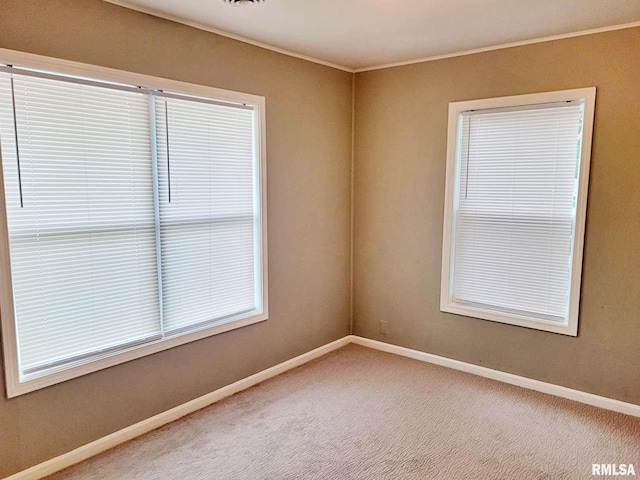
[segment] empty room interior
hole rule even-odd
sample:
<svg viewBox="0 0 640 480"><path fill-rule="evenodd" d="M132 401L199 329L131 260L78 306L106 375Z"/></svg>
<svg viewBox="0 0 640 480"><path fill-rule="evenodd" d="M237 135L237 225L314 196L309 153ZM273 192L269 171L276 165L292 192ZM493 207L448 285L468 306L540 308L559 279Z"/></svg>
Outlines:
<svg viewBox="0 0 640 480"><path fill-rule="evenodd" d="M0 0L0 311L1 317L0 479L567 479L636 477L640 472L640 1L636 0L370 0Z"/></svg>

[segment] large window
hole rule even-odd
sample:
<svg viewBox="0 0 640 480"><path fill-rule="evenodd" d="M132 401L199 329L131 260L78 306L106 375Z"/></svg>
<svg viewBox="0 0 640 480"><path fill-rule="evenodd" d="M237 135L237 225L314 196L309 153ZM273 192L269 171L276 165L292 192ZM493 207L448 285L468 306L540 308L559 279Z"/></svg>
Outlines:
<svg viewBox="0 0 640 480"><path fill-rule="evenodd" d="M451 103L449 111L449 133L442 275L441 310L479 318L571 335L577 335L579 296L589 166L595 95L595 88Z"/></svg>
<svg viewBox="0 0 640 480"><path fill-rule="evenodd" d="M92 68L91 73L104 73L109 82L77 74L72 64L64 75L46 69L18 67L7 62L0 69L0 146L4 186L3 244L10 248L4 253L2 317L9 396L13 396L185 342L267 319L264 196L264 98L123 73L126 82L119 81L117 72Z"/></svg>

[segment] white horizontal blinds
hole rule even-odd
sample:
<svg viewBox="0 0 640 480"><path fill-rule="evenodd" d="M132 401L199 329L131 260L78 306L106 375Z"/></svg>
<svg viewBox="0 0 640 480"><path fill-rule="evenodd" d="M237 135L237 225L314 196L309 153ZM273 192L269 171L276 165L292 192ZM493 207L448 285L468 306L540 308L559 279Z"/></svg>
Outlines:
<svg viewBox="0 0 640 480"><path fill-rule="evenodd" d="M21 374L28 373L159 336L160 330L150 146L148 94L32 76L13 75L13 96L10 73L0 73L0 131L15 308ZM19 149L15 144L13 104Z"/></svg>
<svg viewBox="0 0 640 480"><path fill-rule="evenodd" d="M531 314L554 321L565 322L567 317L571 266L571 251L582 120L582 103L569 103L541 105L508 110L480 110L462 114L459 156L459 169L454 225L455 240L452 284L454 301L472 304L504 312Z"/></svg>
<svg viewBox="0 0 640 480"><path fill-rule="evenodd" d="M256 230L260 213L254 208L256 192L254 122L254 111L246 108L159 96L156 101L161 242L162 246L163 310L165 330L168 334L193 327L218 321L256 309Z"/></svg>

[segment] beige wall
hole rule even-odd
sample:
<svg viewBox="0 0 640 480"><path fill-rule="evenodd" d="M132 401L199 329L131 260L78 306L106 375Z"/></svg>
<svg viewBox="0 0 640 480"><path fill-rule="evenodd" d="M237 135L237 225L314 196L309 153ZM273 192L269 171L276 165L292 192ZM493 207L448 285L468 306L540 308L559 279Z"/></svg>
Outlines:
<svg viewBox="0 0 640 480"><path fill-rule="evenodd" d="M351 74L276 53L95 0L2 0L0 7L0 47L51 56L266 96L267 111L268 221L270 319L265 322L178 347L9 400L0 391L0 477L4 477L285 360L348 334L349 278L351 119Z"/></svg>
<svg viewBox="0 0 640 480"><path fill-rule="evenodd" d="M357 74L356 79L354 299L355 333L360 335L629 402L640 403L640 27ZM448 102L582 87L597 86L596 110L586 231L579 334L576 338L439 312L440 279ZM379 334L379 323L388 320L388 335Z"/></svg>
<svg viewBox="0 0 640 480"><path fill-rule="evenodd" d="M364 73L356 74L356 125L354 289L355 333L408 347L640 404L640 212L640 63L640 28L636 28ZM16 472L330 341L348 334L351 74L296 59L95 0L2 0L0 7L0 47L35 53L266 96L267 112L270 320L136 360L13 399L0 398L0 477ZM441 313L439 307L447 106L450 101L582 87L598 86L579 337L575 338ZM389 322L387 335L378 334L381 319Z"/></svg>

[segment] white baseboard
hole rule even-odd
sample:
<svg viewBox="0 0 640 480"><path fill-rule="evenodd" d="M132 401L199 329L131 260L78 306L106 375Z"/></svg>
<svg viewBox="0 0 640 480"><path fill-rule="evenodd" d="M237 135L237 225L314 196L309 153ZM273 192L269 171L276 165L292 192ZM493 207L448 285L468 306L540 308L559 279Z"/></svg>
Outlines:
<svg viewBox="0 0 640 480"><path fill-rule="evenodd" d="M350 343L458 370L510 384L576 401L582 403L633 416L640 417L640 406L508 373L382 342L353 335L349 335L222 388L144 420L59 456L5 478L5 480L37 480L64 469L130 440L210 405L220 400L315 359Z"/></svg>
<svg viewBox="0 0 640 480"><path fill-rule="evenodd" d="M633 404L589 393L496 370L456 360L398 346L357 336L350 335L349 339L351 343L386 352L438 365L458 370L510 384L594 406L633 416L640 417L640 405Z"/></svg>
<svg viewBox="0 0 640 480"><path fill-rule="evenodd" d="M349 337L344 337L335 341L262 371L205 395L144 420L68 452L64 454L7 477L5 480L37 480L71 466L114 447L210 405L225 398L315 359L344 346L350 342Z"/></svg>

